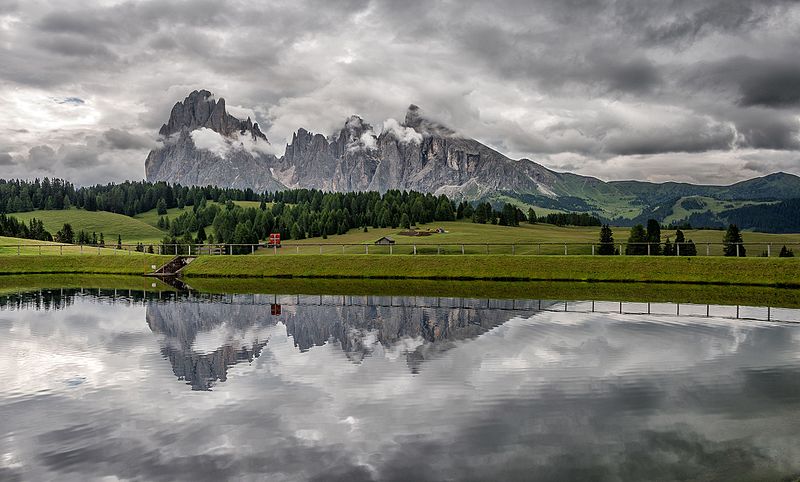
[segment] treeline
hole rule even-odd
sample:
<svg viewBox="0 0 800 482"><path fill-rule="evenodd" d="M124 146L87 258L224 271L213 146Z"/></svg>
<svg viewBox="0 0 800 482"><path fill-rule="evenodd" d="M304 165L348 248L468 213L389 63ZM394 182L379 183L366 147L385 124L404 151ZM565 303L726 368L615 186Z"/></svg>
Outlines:
<svg viewBox="0 0 800 482"><path fill-rule="evenodd" d="M477 203L473 209L469 203L463 203L458 206L458 212L464 211L463 217L472 219L472 223L489 224L494 224L506 226L519 226L520 222L553 224L559 226L601 226L601 220L587 213L552 213L538 217L532 208L528 209L527 215L516 206L510 203L505 203L501 210L495 210L489 202Z"/></svg>
<svg viewBox="0 0 800 482"><path fill-rule="evenodd" d="M210 202L202 199L173 219L162 215L157 225L169 233L162 244L193 244L197 243L254 244L274 233L280 233L283 240L297 240L315 236L325 239L328 235L343 234L351 229L388 228L409 227L418 223L428 223L436 221L451 221L457 219L457 206L444 195L438 196L410 191L389 191L382 195L376 192L334 193L302 189L263 194L259 207L242 207L229 200L222 204ZM213 234L206 234L210 226Z"/></svg>
<svg viewBox="0 0 800 482"><path fill-rule="evenodd" d="M800 199L793 199L774 204L746 206L730 210L723 211L720 216L726 218L730 223L754 229L758 231L778 233L791 233L800 232Z"/></svg>
<svg viewBox="0 0 800 482"><path fill-rule="evenodd" d="M27 224L23 221L21 221L14 217L10 217L0 213L0 236L46 241L53 241L53 236L45 229L42 221L32 218Z"/></svg>
<svg viewBox="0 0 800 482"><path fill-rule="evenodd" d="M46 210L59 210L75 207L91 211L106 211L131 216L154 209L161 200L167 208L180 208L194 204L202 199L223 202L230 200L257 201L263 198L249 189L244 190L213 187L188 187L163 183L137 182L127 181L120 184L110 184L76 188L73 184L63 180L45 178L32 181L18 180L0 180L0 213L26 212L39 209Z"/></svg>
<svg viewBox="0 0 800 482"><path fill-rule="evenodd" d="M661 243L661 225L654 218L647 221L647 228L640 224L632 226L625 248L625 255L677 256L697 256L696 244L690 239L686 239L682 230L676 228L674 245L668 236L665 241ZM600 244L598 254L603 255L616 255L621 254L615 243L612 229L606 224L601 227L599 239Z"/></svg>

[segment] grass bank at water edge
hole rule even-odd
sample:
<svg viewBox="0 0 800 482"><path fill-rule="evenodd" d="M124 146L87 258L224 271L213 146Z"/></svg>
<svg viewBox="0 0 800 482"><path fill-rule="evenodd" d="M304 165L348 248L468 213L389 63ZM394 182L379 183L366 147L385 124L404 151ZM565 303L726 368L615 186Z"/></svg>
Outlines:
<svg viewBox="0 0 800 482"><path fill-rule="evenodd" d="M154 265L159 267L172 258L168 256L162 256L137 253L133 255L108 256L86 255L53 255L31 256L0 255L0 275L27 274L102 274L125 275L140 275L151 272Z"/></svg>
<svg viewBox="0 0 800 482"><path fill-rule="evenodd" d="M800 287L800 259L784 258L664 257L536 256L475 255L471 256L370 256L348 255L330 256L299 255L270 257L236 256L200 257L183 271L186 277L321 278L383 279L431 279L509 281L589 281L681 283Z"/></svg>

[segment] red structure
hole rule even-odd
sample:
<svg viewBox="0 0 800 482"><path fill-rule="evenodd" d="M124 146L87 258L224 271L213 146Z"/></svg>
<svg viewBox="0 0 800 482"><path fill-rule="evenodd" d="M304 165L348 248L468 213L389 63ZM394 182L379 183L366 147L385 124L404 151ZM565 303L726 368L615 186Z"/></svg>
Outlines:
<svg viewBox="0 0 800 482"><path fill-rule="evenodd" d="M269 242L267 246L267 247L271 248L276 247L280 247L281 245L280 233L271 233L269 237Z"/></svg>
<svg viewBox="0 0 800 482"><path fill-rule="evenodd" d="M279 304L271 304L271 315L273 316L277 316L281 315L281 305Z"/></svg>

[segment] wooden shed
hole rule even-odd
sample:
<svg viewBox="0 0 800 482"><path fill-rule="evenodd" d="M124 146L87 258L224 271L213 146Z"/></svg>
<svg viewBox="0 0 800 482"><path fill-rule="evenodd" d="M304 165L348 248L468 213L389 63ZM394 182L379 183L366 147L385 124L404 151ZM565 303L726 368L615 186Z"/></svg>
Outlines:
<svg viewBox="0 0 800 482"><path fill-rule="evenodd" d="M374 245L391 245L395 244L395 240L387 236L385 236L375 241Z"/></svg>

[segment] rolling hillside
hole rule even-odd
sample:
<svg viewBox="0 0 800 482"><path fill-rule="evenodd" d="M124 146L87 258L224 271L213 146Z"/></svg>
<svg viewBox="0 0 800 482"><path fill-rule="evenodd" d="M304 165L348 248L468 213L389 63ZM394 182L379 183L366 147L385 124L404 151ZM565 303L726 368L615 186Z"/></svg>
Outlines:
<svg viewBox="0 0 800 482"><path fill-rule="evenodd" d="M79 209L71 209L67 210L41 210L12 214L17 218L26 222L34 217L42 221L49 232L54 235L66 223L70 223L76 233L80 231L103 233L107 244L116 243L118 234L122 237L123 243L149 242L151 243L159 241L163 238L164 233L156 227L141 220L119 214L102 211L87 211Z"/></svg>

